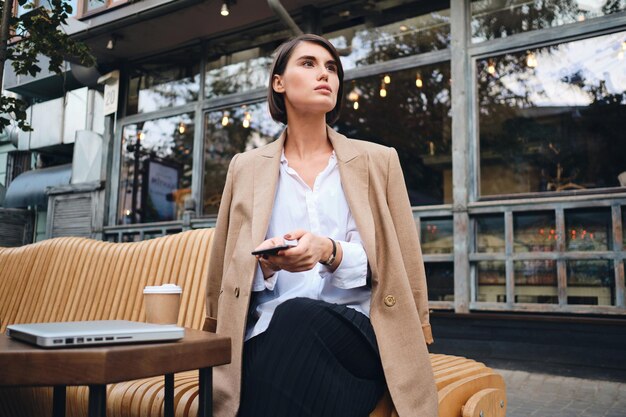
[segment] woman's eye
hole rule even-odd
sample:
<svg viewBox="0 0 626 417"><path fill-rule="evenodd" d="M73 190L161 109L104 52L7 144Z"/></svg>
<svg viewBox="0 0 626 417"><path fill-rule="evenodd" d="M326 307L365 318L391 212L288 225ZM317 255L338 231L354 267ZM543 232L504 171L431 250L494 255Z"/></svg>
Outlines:
<svg viewBox="0 0 626 417"><path fill-rule="evenodd" d="M331 72L335 72L337 71L337 67L334 65L328 65L327 68L327 70Z"/></svg>
<svg viewBox="0 0 626 417"><path fill-rule="evenodd" d="M303 65L306 66L313 66L313 62L309 60L305 60L307 61L303 61Z"/></svg>

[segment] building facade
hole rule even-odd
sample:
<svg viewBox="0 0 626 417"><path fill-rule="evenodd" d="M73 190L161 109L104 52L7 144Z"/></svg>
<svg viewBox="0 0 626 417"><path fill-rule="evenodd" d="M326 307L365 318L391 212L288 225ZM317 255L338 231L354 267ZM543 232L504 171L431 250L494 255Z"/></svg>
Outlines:
<svg viewBox="0 0 626 417"><path fill-rule="evenodd" d="M626 225L626 59L626 0L324 1L285 0L281 3L302 31L324 35L337 47L346 71L342 115L335 128L346 135L395 147L399 153L425 259L431 308L457 312L522 312L624 316L625 308ZM0 142L0 176L5 169L3 163L18 152L57 155L50 164L72 163L74 181L51 195L91 193L89 227L101 238L113 241L139 240L214 224L228 165L233 155L273 141L284 127L271 120L265 99L273 49L294 34L272 0L267 3L250 0L74 1L78 12L66 30L91 46L99 62L95 70L68 65L67 77L41 76L34 79L8 76L5 88L30 100L35 113L45 117L44 105L60 99L67 118L57 131L50 127L20 137L16 149L7 153L8 142ZM101 165L87 175L77 144ZM77 95L85 111L77 113L67 107ZM46 225L46 236L54 236L54 226ZM95 134L96 139L80 139L87 131ZM46 221L56 222L47 206Z"/></svg>

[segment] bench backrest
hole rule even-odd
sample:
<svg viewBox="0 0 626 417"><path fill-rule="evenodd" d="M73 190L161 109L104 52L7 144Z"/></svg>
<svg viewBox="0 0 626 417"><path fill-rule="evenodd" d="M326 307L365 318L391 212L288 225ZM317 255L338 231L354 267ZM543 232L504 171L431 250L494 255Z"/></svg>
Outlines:
<svg viewBox="0 0 626 417"><path fill-rule="evenodd" d="M112 243L73 237L56 238L16 248L0 248L0 331L4 332L8 324L19 323L108 319L145 320L142 289L147 285L159 285L163 283L176 283L183 288L178 325L201 329L204 321L205 311L205 291L213 229L199 229L146 241L131 243Z"/></svg>

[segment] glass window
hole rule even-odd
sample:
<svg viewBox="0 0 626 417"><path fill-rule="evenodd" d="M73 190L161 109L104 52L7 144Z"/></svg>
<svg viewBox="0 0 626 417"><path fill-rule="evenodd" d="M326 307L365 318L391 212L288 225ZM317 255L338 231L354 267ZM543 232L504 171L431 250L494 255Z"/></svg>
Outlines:
<svg viewBox="0 0 626 417"><path fill-rule="evenodd" d="M105 7L108 1L104 0L87 0L85 3L85 13L88 13Z"/></svg>
<svg viewBox="0 0 626 417"><path fill-rule="evenodd" d="M129 88L127 106L127 115L150 112L165 108L186 104L198 100L200 87L199 56L197 51L185 49L174 52L156 59L136 64L130 70Z"/></svg>
<svg viewBox="0 0 626 417"><path fill-rule="evenodd" d="M478 287L477 290L477 301L482 302L506 302L506 286L505 263L504 261L481 261L476 263L476 274Z"/></svg>
<svg viewBox="0 0 626 417"><path fill-rule="evenodd" d="M118 223L127 224L174 220L182 218L185 200L191 197L192 163L194 127L192 113L128 125L123 127Z"/></svg>
<svg viewBox="0 0 626 417"><path fill-rule="evenodd" d="M346 82L344 86L346 98L340 119L336 125L341 132L349 137L366 140L393 147L397 150L402 166L411 204L414 206L421 205L452 203L451 127L450 108L450 64L446 62L413 69L394 72Z"/></svg>
<svg viewBox="0 0 626 417"><path fill-rule="evenodd" d="M556 246L557 238L555 223L555 217L553 212L529 212L527 213L514 213L514 248L515 252L539 252L554 251Z"/></svg>
<svg viewBox="0 0 626 417"><path fill-rule="evenodd" d="M208 215L217 214L226 178L229 163L235 154L256 148L271 142L277 138L283 130L283 126L273 121L270 117L266 102L243 106L239 106L219 111L209 112L205 116L204 163L203 214Z"/></svg>
<svg viewBox="0 0 626 417"><path fill-rule="evenodd" d="M454 277L453 262L427 262L425 265L425 270L427 282L428 294L428 299L432 301L454 301Z"/></svg>
<svg viewBox="0 0 626 417"><path fill-rule="evenodd" d="M558 304L558 286L556 270L556 262L552 260L532 260L528 261L514 261L514 269L515 285L514 290L516 303L539 303Z"/></svg>
<svg viewBox="0 0 626 417"><path fill-rule="evenodd" d="M568 251L596 251L609 250L612 246L612 219L610 209L599 208L601 209L569 210L565 211L566 243Z"/></svg>
<svg viewBox="0 0 626 417"><path fill-rule="evenodd" d="M626 10L626 2L622 0L488 0L480 0L471 2L472 23L471 21L472 39L474 43L500 38L529 31L559 26L615 13Z"/></svg>
<svg viewBox="0 0 626 417"><path fill-rule="evenodd" d="M626 206L621 206L622 218L622 241L623 239L622 246L622 250L626 250Z"/></svg>
<svg viewBox="0 0 626 417"><path fill-rule="evenodd" d="M476 228L476 252L505 252L504 219L502 215L497 214L495 215L482 215L474 217Z"/></svg>
<svg viewBox="0 0 626 417"><path fill-rule="evenodd" d="M567 262L567 304L614 305L615 301L615 285L614 273L611 262L607 260L578 260Z"/></svg>
<svg viewBox="0 0 626 417"><path fill-rule="evenodd" d="M274 49L275 45L271 45L266 47L259 47L221 56L217 58L209 58L207 65L205 87L206 97L213 97L248 91L258 88L266 88L268 85L269 75L273 58L271 55Z"/></svg>
<svg viewBox="0 0 626 417"><path fill-rule="evenodd" d="M338 50L345 70L366 65L387 61L398 58L448 48L450 43L450 23L449 8L402 20L384 24L366 21L366 23L329 33L324 35Z"/></svg>
<svg viewBox="0 0 626 417"><path fill-rule="evenodd" d="M454 244L453 239L453 219L421 219L421 231L420 235L421 241L421 249L424 254L441 254L452 253Z"/></svg>
<svg viewBox="0 0 626 417"><path fill-rule="evenodd" d="M623 121L626 117L626 79L624 55L626 48L626 31L604 36L503 55L477 61L479 101L481 196L489 195L551 191L556 192L620 186L618 177L626 171L626 143L623 139Z"/></svg>

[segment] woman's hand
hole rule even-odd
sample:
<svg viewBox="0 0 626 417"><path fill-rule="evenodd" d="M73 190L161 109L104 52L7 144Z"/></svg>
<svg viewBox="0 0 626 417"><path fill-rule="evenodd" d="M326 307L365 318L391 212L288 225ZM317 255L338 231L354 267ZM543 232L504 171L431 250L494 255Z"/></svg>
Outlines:
<svg viewBox="0 0 626 417"><path fill-rule="evenodd" d="M268 255L255 255L260 265L264 278L266 279L270 277L277 271L282 269L279 265L275 263L274 259L279 257ZM284 239L279 237L272 237L274 238L267 239L254 249L255 251L260 250L266 249L278 246L284 244ZM278 253L284 252L283 250Z"/></svg>

